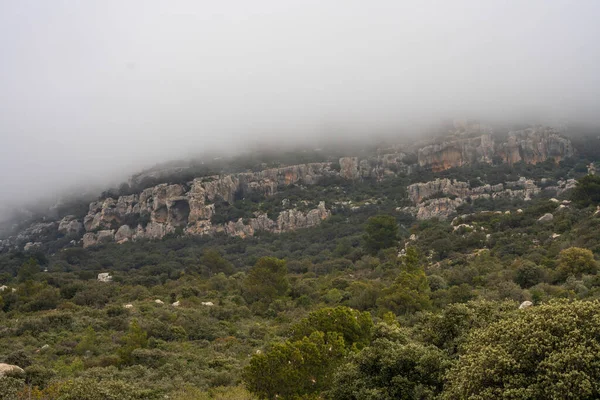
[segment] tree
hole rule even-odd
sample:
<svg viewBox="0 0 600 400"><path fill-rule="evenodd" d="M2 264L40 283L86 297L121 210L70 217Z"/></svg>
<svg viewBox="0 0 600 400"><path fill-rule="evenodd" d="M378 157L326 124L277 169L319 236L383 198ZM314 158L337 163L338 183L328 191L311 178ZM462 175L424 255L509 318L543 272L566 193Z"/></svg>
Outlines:
<svg viewBox="0 0 600 400"><path fill-rule="evenodd" d="M311 312L308 316L292 327L292 339L298 340L306 336L310 336L313 332L318 331L327 333L332 332L338 333L342 335L347 346L356 346L360 349L370 342L373 324L370 314L367 312L360 312L347 307L340 306L333 308L325 308Z"/></svg>
<svg viewBox="0 0 600 400"><path fill-rule="evenodd" d="M131 364L133 360L132 355L133 351L140 348L146 348L148 344L147 334L138 324L137 320L133 320L129 327L127 334L122 338L122 346L118 349L118 353L122 363L127 364Z"/></svg>
<svg viewBox="0 0 600 400"><path fill-rule="evenodd" d="M95 354L97 351L98 341L96 333L91 325L87 327L84 335L80 341L75 348L76 353L80 355L91 354Z"/></svg>
<svg viewBox="0 0 600 400"><path fill-rule="evenodd" d="M18 274L18 278L19 282L24 282L32 279L36 274L40 272L39 262L34 258L32 256L28 261L23 264L19 270Z"/></svg>
<svg viewBox="0 0 600 400"><path fill-rule="evenodd" d="M559 280L563 280L571 275L579 277L583 274L594 274L597 269L597 264L591 251L587 249L574 247L562 250L559 254L557 272Z"/></svg>
<svg viewBox="0 0 600 400"><path fill-rule="evenodd" d="M290 287L287 277L287 269L285 261L272 257L263 257L258 260L254 266L248 273L243 283L242 289L244 298L250 303L260 303L265 309L275 299L286 295Z"/></svg>
<svg viewBox="0 0 600 400"><path fill-rule="evenodd" d="M514 281L518 284L523 288L529 288L543 281L545 273L543 268L528 260L519 261L515 274Z"/></svg>
<svg viewBox="0 0 600 400"><path fill-rule="evenodd" d="M429 296L430 290L428 281L423 269L420 265L418 254L415 248L409 247L405 255L402 259L402 269L395 281L392 285L382 291L382 295L377 302L379 306L396 314L402 314L430 308L431 304Z"/></svg>
<svg viewBox="0 0 600 400"><path fill-rule="evenodd" d="M369 254L375 255L382 249L390 248L396 245L398 238L398 225L395 218L389 215L378 215L368 219L363 237L365 249Z"/></svg>
<svg viewBox="0 0 600 400"><path fill-rule="evenodd" d="M592 205L596 205L600 204L600 176L596 175L587 175L577 181L576 187L573 190L571 197L572 200L579 205L585 207Z"/></svg>
<svg viewBox="0 0 600 400"><path fill-rule="evenodd" d="M219 273L231 274L234 270L233 266L230 262L223 258L219 252L215 249L210 248L204 251L200 259L200 262L207 271L209 276Z"/></svg>
<svg viewBox="0 0 600 400"><path fill-rule="evenodd" d="M243 372L243 379L248 390L260 398L269 399L292 399L309 398L320 393L330 387L333 371L342 361L347 352L342 334L332 332L326 333L316 331L300 340L273 344L265 353L259 353L254 355Z"/></svg>
<svg viewBox="0 0 600 400"><path fill-rule="evenodd" d="M563 301L527 308L474 332L469 338L457 363L448 373L443 399L596 399L600 397L600 344L597 339L600 335L600 303L596 301Z"/></svg>
<svg viewBox="0 0 600 400"><path fill-rule="evenodd" d="M353 357L349 363L342 366L336 372L329 397L336 400L380 399L384 400L401 399L433 399L441 392L443 385L443 375L449 365L448 357L440 350L434 346L411 342L391 340L387 338L378 338L372 344Z"/></svg>

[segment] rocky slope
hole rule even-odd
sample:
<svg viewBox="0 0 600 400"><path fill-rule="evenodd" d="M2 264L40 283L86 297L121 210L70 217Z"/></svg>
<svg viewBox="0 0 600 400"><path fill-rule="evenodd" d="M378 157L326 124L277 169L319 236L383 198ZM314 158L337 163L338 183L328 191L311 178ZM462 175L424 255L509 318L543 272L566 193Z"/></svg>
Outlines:
<svg viewBox="0 0 600 400"><path fill-rule="evenodd" d="M542 162L551 159L557 162L574 154L574 148L569 140L559 135L554 129L540 126L518 131L509 132L507 140L499 140L495 138L489 127L480 126L476 129L482 133L478 134L473 128L455 134L441 142L428 145L417 150L419 166L430 169L436 172L477 162L483 163L502 162L511 165L521 161L531 164Z"/></svg>
<svg viewBox="0 0 600 400"><path fill-rule="evenodd" d="M521 178L519 180L502 184L492 185L488 184L473 188L466 182L447 179L438 179L428 182L412 184L407 187L408 198L416 205L397 210L413 214L420 220L435 218L445 219L456 212L458 207L468 201L479 199L488 199L505 198L529 200L543 190L532 180ZM575 181L572 179L564 181L559 181L557 186L551 186L544 189L558 195L574 187Z"/></svg>
<svg viewBox="0 0 600 400"><path fill-rule="evenodd" d="M315 226L331 214L322 199L315 199L316 209L301 211L293 207L282 211L275 219L257 211L253 217L220 224L211 222L216 213L215 202L222 201L231 203L251 193L269 197L291 185L314 185L324 178L336 177L348 180L372 179L377 181L400 174L413 174L423 170L439 171L473 163L517 162L536 163L551 159L557 161L573 155L574 151L570 141L560 136L551 128L537 127L509 133L504 141L496 138L490 128L477 124L455 125L456 131L442 140L406 147L395 146L368 157L341 157L338 163L325 162L303 164L267 169L260 171L198 177L185 184L159 184L129 195L109 197L90 203L87 215L81 220L69 215L57 220L38 221L15 235L0 241L0 251L11 248L32 249L53 237L66 237L72 239L71 245L80 243L85 247L105 242L115 241L119 243L140 239L159 239L168 234L208 235L220 233L242 237L252 236L258 231L278 233ZM527 199L539 192L540 188L530 181L523 180L492 186L488 185L472 188L465 182L438 180L408 186L408 196L415 206L405 209L421 219L450 216L466 199L491 198L500 196Z"/></svg>

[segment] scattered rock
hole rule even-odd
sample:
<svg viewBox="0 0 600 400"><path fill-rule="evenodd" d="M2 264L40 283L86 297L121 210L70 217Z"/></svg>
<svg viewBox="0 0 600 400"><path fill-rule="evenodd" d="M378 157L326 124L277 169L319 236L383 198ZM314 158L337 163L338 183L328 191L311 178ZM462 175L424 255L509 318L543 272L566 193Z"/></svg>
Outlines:
<svg viewBox="0 0 600 400"><path fill-rule="evenodd" d="M548 200L551 202L556 203L557 203L557 204L561 202L559 200L555 198L552 198Z"/></svg>
<svg viewBox="0 0 600 400"><path fill-rule="evenodd" d="M163 305L164 303L162 300L158 299L157 298L154 302L157 304Z"/></svg>
<svg viewBox="0 0 600 400"><path fill-rule="evenodd" d="M16 373L24 373L25 371L21 368L15 365L8 364L4 363L0 363L0 377L7 375L5 374Z"/></svg>
<svg viewBox="0 0 600 400"><path fill-rule="evenodd" d="M543 223L551 222L553 220L553 216L551 213L547 213L538 219L538 222Z"/></svg>
<svg viewBox="0 0 600 400"><path fill-rule="evenodd" d="M125 304L123 307L127 309L129 309L133 308L133 305L131 304Z"/></svg>
<svg viewBox="0 0 600 400"><path fill-rule="evenodd" d="M41 246L42 243L38 242L27 242L24 247L24 251L30 251Z"/></svg>
<svg viewBox="0 0 600 400"><path fill-rule="evenodd" d="M525 301L520 304L519 309L523 309L533 306L533 303L530 301Z"/></svg>
<svg viewBox="0 0 600 400"><path fill-rule="evenodd" d="M561 236L560 234L554 233L550 236L552 238L550 239L555 239Z"/></svg>
<svg viewBox="0 0 600 400"><path fill-rule="evenodd" d="M209 301L210 302L201 302L202 305L207 306L214 306L214 303Z"/></svg>
<svg viewBox="0 0 600 400"><path fill-rule="evenodd" d="M179 307L180 305L180 301L177 301L171 304L173 305L171 306L175 307Z"/></svg>
<svg viewBox="0 0 600 400"><path fill-rule="evenodd" d="M111 282L112 280L112 276L109 274L111 273L99 273L97 277L97 280L100 282Z"/></svg>

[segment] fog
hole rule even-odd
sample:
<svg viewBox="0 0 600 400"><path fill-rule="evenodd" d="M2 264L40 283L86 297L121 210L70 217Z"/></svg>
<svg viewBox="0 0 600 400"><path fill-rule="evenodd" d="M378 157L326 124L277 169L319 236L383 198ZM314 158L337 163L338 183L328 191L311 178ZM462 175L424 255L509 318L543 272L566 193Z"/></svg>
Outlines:
<svg viewBox="0 0 600 400"><path fill-rule="evenodd" d="M310 143L329 138L368 136L381 132L415 133L418 125L445 118L460 117L501 120L527 119L533 122L573 121L598 122L600 78L600 1L500 1L378 1L328 0L208 1L141 0L51 1L5 0L0 2L0 207L35 200L75 185L89 185L123 178L143 167L216 149L239 150L276 143Z"/></svg>

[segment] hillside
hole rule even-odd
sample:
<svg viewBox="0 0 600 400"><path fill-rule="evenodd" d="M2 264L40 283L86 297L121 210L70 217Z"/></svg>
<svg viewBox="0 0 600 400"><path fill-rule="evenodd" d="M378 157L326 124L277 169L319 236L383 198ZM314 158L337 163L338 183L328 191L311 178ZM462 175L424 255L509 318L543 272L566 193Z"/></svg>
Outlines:
<svg viewBox="0 0 600 400"><path fill-rule="evenodd" d="M409 144L388 143L347 150L286 154L276 158L240 156L204 164L167 165L140 173L116 189L108 189L95 201L72 201L48 215L28 216L0 242L0 377L0 398L73 399L321 399L426 399L503 398L509 390L513 398L597 398L600 394L598 334L600 284L597 261L600 250L600 179L594 173L600 154L593 139L566 136L551 128L538 126L505 132L472 122L454 124L446 134Z"/></svg>

